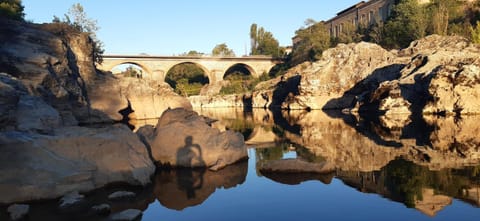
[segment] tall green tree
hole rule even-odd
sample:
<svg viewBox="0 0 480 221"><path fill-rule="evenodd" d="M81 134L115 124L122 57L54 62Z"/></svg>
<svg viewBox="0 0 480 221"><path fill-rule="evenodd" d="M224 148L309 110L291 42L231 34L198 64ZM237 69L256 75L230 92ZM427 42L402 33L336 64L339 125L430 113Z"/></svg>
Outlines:
<svg viewBox="0 0 480 221"><path fill-rule="evenodd" d="M393 7L391 20L390 18L385 25L385 32L384 45L390 48L398 48L407 47L412 41L416 40L425 36L428 24L427 21L427 15L425 7L419 4L417 0L398 0L398 4Z"/></svg>
<svg viewBox="0 0 480 221"><path fill-rule="evenodd" d="M233 50L229 49L226 43L222 43L215 46L212 51L212 55L215 56L235 56L235 52L234 54Z"/></svg>
<svg viewBox="0 0 480 221"><path fill-rule="evenodd" d="M251 55L270 55L275 57L279 57L283 55L283 51L279 44L278 40L274 38L273 34L272 33L267 31L262 27L258 28L256 24L252 24L250 31L251 43L252 43L251 48Z"/></svg>
<svg viewBox="0 0 480 221"><path fill-rule="evenodd" d="M22 4L21 0L0 0L0 16L2 17L6 17L12 19L19 20L23 20L24 18L24 7Z"/></svg>
<svg viewBox="0 0 480 221"><path fill-rule="evenodd" d="M257 32L258 34L257 28L258 30L257 24L253 23L250 28L250 32L251 46L251 53L252 55L257 54L257 48L258 44L257 39L258 41Z"/></svg>
<svg viewBox="0 0 480 221"><path fill-rule="evenodd" d="M292 61L293 65L301 63L305 61L312 61L316 60L320 58L323 51L331 47L331 39L330 34L327 28L323 22L316 23L312 20L307 20L305 24L309 25L305 28L300 29L296 31L296 37L297 41L294 46L292 53Z"/></svg>

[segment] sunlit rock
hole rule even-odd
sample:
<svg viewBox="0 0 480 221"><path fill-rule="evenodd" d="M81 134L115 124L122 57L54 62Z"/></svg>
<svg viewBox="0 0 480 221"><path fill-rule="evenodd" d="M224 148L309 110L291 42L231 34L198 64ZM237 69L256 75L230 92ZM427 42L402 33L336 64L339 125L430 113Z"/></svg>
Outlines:
<svg viewBox="0 0 480 221"><path fill-rule="evenodd" d="M311 64L305 64L306 68L298 72L301 76L301 80L298 88L299 94L294 101L300 107L312 109L337 109L352 108L357 100L357 96L362 93L372 84L378 83L363 80L370 75L374 75L379 81L382 79L388 80L394 77L389 73L396 69L394 61L397 55L395 53L387 51L379 46L374 44L364 42L356 44L341 44L334 48L325 51L319 61Z"/></svg>
<svg viewBox="0 0 480 221"><path fill-rule="evenodd" d="M470 62L466 65L458 67L458 64L450 64L455 66L449 66L440 68L436 73L432 80L429 88L429 92L432 96L433 100L427 104L424 110L425 113L446 113L453 114L457 113L466 114L472 114L479 113L480 107L480 63L476 62L474 65ZM477 55L480 54L480 48Z"/></svg>
<svg viewBox="0 0 480 221"><path fill-rule="evenodd" d="M177 167L207 167L213 170L217 170L240 160L248 158L247 151L243 136L239 133L228 130L223 132L208 125L205 118L192 111L181 108L166 110L159 120L155 128L154 134L150 138L145 140L151 140L150 146L153 159L159 164Z"/></svg>
<svg viewBox="0 0 480 221"><path fill-rule="evenodd" d="M192 96L188 97L188 99L192 105L193 107L200 108L219 108L236 107L240 107L251 106L250 95L239 94L237 95L220 95L204 96L200 95L196 96Z"/></svg>

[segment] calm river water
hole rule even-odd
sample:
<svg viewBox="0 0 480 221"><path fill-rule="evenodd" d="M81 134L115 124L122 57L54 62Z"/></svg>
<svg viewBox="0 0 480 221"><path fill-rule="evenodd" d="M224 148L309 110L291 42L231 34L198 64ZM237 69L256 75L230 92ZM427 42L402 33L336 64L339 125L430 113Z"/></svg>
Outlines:
<svg viewBox="0 0 480 221"><path fill-rule="evenodd" d="M203 169L158 170L152 184L144 188L124 186L112 186L86 194L88 205L82 205L76 210L58 212L58 200L46 202L32 202L28 220L102 220L106 217L93 217L86 212L90 206L109 202L113 213L132 208L143 210L142 220L220 220L391 220L480 220L480 123L480 116L471 116L460 119L451 117L424 117L412 118L402 115L364 119L356 116L318 111L271 112L263 109L247 112L237 109L208 109L197 111L204 115L219 120L212 125L221 130L229 129L241 132L247 141L249 159L215 172ZM108 195L119 190L135 191L136 195L134 199L123 201L106 201ZM319 165L330 165L332 169L328 174L310 173L306 170ZM266 172L266 165L290 165L282 172ZM8 220L5 207L0 209L0 220ZM146 123L155 125L157 120L136 122L137 127Z"/></svg>
<svg viewBox="0 0 480 221"><path fill-rule="evenodd" d="M319 220L480 220L480 139L477 135L480 130L479 117L475 116L461 119L428 117L413 119L403 115L368 119L337 113L325 113L320 111L304 112L281 112L275 113L265 110L257 110L247 113L237 109L196 110L206 116L220 120L213 125L221 130L230 129L243 133L249 145L249 160L226 168L217 172L205 170L182 170L160 171L156 175L151 202L146 206L142 220ZM294 173L264 173L262 167L266 162L291 159L317 164L328 162L336 167L335 171L329 174L317 174L298 171Z"/></svg>

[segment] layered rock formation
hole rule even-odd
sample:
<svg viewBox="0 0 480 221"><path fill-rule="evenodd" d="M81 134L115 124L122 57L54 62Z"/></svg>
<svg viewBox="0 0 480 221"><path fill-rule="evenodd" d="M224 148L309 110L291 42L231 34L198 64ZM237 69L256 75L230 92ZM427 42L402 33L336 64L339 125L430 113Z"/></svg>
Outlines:
<svg viewBox="0 0 480 221"><path fill-rule="evenodd" d="M137 185L144 185L150 182L150 176L154 173L155 167L150 159L146 148L126 126L114 126L116 127L97 128L65 127L54 130L52 135L41 135L32 133L16 132L8 132L0 133L0 147L2 151L0 162L0 202L4 203L54 198L72 191L89 191L103 186L110 183L121 182Z"/></svg>
<svg viewBox="0 0 480 221"><path fill-rule="evenodd" d="M133 185L145 185L151 182L150 177L154 172L155 167L144 144L127 128L123 126L103 125L96 128L77 126L99 122L110 122L119 118L117 112L124 107L104 113L108 109L93 109L91 104L98 104L97 99L115 97L107 93L100 96L89 96L99 88L121 82L97 73L94 63L92 41L86 33L80 33L67 25L59 23L39 25L0 19L0 105L0 147L3 153L1 161L0 190L2 192L1 203L5 203L43 199L55 198L71 191L89 191L111 183L127 183ZM127 87L130 92L134 96L137 91ZM149 96L153 93L137 93L143 96ZM149 107L143 103L137 106Z"/></svg>
<svg viewBox="0 0 480 221"><path fill-rule="evenodd" d="M291 69L283 76L258 85L253 97L253 107L266 107L277 106L288 109L349 109L353 111L378 111L388 114L400 113L404 114L415 113L426 113L471 114L480 112L478 105L478 82L480 47L472 44L466 39L459 37L446 37L433 35L414 42L407 48L400 51L387 51L379 46L371 43L341 44L324 52L320 60L313 63L305 63ZM284 86L291 81L299 83L296 85Z"/></svg>

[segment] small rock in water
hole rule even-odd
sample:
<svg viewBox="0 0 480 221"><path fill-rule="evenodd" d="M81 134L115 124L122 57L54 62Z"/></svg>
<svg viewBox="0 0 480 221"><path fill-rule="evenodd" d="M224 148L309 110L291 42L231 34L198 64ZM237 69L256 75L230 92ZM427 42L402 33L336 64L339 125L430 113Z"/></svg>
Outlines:
<svg viewBox="0 0 480 221"><path fill-rule="evenodd" d="M84 200L84 196L80 194L76 191L75 191L66 195L62 198L60 199L60 203L59 208L62 209L67 209L73 206L80 204Z"/></svg>
<svg viewBox="0 0 480 221"><path fill-rule="evenodd" d="M134 209L128 209L121 212L117 213L114 214L109 217L109 220L114 221L129 221L140 220L142 213L140 210Z"/></svg>
<svg viewBox="0 0 480 221"><path fill-rule="evenodd" d="M108 198L110 200L114 200L129 199L133 198L137 195L135 193L127 191L118 191L109 195Z"/></svg>
<svg viewBox="0 0 480 221"><path fill-rule="evenodd" d="M96 205L91 208L91 210L94 214L101 215L108 215L111 211L111 206L107 204L99 204L101 205Z"/></svg>
<svg viewBox="0 0 480 221"><path fill-rule="evenodd" d="M20 220L24 218L28 213L30 208L30 206L25 204L13 204L7 208L7 210L10 215L10 219L13 220Z"/></svg>

